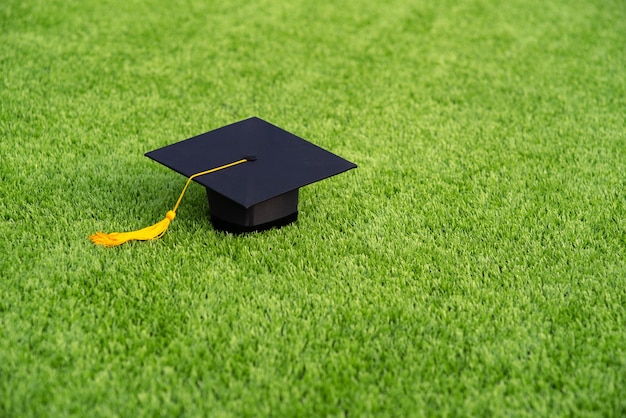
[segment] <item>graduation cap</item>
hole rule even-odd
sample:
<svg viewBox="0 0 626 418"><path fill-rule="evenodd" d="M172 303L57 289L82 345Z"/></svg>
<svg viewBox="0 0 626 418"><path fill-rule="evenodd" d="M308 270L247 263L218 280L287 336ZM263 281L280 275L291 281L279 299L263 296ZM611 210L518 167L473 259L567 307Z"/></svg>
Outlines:
<svg viewBox="0 0 626 418"><path fill-rule="evenodd" d="M236 233L258 231L286 225L295 221L298 215L298 202L299 188L354 168L355 164L259 118L253 117L147 153L148 157L187 177L187 182L173 210L168 212L165 219L152 226L138 231L106 234L100 232L89 236L94 243L109 246L118 245L132 239L146 240L161 237L173 219L185 191L192 180L206 187L212 223L216 229Z"/></svg>

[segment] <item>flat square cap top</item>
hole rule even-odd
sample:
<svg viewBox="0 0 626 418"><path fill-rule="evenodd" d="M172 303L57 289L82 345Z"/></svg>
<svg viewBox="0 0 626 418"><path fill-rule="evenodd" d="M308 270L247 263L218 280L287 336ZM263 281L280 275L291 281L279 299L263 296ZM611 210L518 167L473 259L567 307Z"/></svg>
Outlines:
<svg viewBox="0 0 626 418"><path fill-rule="evenodd" d="M273 125L257 117L253 117L188 139L147 153L146 156L188 177L200 172L204 171L252 156L257 159L222 170L195 178L196 182L230 199L247 208L280 195L356 167L356 165L299 137Z"/></svg>

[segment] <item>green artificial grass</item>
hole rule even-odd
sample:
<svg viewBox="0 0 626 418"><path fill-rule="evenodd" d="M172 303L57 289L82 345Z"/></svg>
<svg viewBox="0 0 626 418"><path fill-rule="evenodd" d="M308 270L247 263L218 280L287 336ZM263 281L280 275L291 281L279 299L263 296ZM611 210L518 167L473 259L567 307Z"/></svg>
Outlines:
<svg viewBox="0 0 626 418"><path fill-rule="evenodd" d="M3 0L0 13L0 416L129 416L626 416L626 4L621 0L336 1L69 1ZM258 116L359 164L358 169L301 189L299 222L282 229L240 236L215 232L208 221L205 191L196 184L187 192L175 219L163 239L109 249L93 246L87 237L94 232L138 229L160 220L177 199L185 179L142 156L145 152L251 116Z"/></svg>

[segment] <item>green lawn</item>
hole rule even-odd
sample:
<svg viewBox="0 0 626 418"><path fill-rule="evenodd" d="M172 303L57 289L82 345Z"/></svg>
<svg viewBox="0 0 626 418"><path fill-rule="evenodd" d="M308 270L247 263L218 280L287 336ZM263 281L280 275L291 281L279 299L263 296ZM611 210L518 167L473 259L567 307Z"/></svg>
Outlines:
<svg viewBox="0 0 626 418"><path fill-rule="evenodd" d="M2 0L0 8L0 417L84 416L625 416L626 410L626 3L622 0L456 0L276 1ZM205 190L192 184L167 234L160 240L130 243L109 249L92 245L87 236L95 231L134 230L161 220L175 202L186 179L144 157L143 153L251 116L260 117L358 164L358 169L301 189L298 223L281 229L239 236L215 232L209 222Z"/></svg>

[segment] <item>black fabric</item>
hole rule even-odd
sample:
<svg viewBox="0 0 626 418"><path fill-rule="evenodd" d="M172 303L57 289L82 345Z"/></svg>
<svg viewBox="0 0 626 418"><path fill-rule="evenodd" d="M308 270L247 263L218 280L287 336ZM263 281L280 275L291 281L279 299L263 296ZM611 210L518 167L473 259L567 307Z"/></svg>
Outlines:
<svg viewBox="0 0 626 418"><path fill-rule="evenodd" d="M244 159L248 161L208 174L196 177L195 181L206 187L213 224L218 229L234 232L247 232L283 226L297 220L298 194L299 188L354 168L356 165L297 136L258 118L254 117L191 138L147 153L148 157L188 177L192 175Z"/></svg>
<svg viewBox="0 0 626 418"><path fill-rule="evenodd" d="M356 165L299 137L258 118L253 117L147 153L146 156L188 177L197 173L242 159L249 155L254 155L257 159L230 168L196 178L196 182L234 201L247 208L287 192L356 167Z"/></svg>
<svg viewBox="0 0 626 418"><path fill-rule="evenodd" d="M298 204L298 189L283 194L263 202L257 204L249 208L245 208L237 203L207 188L207 195L212 219L218 219L224 222L252 229L257 226L273 222L279 219L285 218L297 212Z"/></svg>
<svg viewBox="0 0 626 418"><path fill-rule="evenodd" d="M298 211L292 214L282 218L277 219L273 221L258 225L250 226L246 226L226 221L212 216L211 221L215 229L221 231L236 234L240 234L263 231L274 228L280 228L296 221L298 217Z"/></svg>

